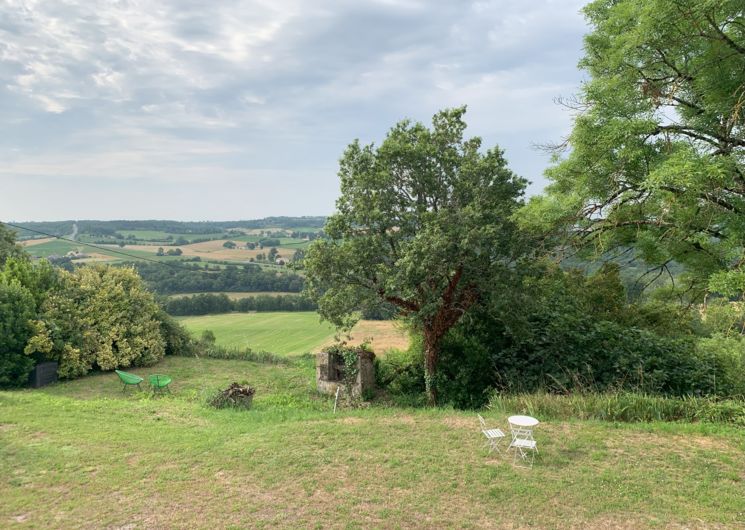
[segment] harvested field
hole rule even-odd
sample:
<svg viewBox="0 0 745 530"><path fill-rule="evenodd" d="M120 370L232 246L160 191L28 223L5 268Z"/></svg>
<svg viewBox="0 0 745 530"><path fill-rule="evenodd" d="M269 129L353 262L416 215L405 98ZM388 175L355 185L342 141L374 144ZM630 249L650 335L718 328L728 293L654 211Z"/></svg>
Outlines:
<svg viewBox="0 0 745 530"><path fill-rule="evenodd" d="M350 344L358 345L366 341L377 355L383 354L386 350L395 349L404 350L409 347L410 340L408 332L403 328L401 323L394 321L361 320L352 328ZM324 345L334 343L333 339L331 339Z"/></svg>
<svg viewBox="0 0 745 530"><path fill-rule="evenodd" d="M29 247L50 242L55 240L58 238L49 237L47 238L32 239L19 241L19 244L24 247Z"/></svg>
<svg viewBox="0 0 745 530"><path fill-rule="evenodd" d="M249 250L241 248L232 249L228 249L222 246L228 240L224 239L220 239L175 247L155 244L151 245L126 245L122 250L126 252L127 249L143 251L155 254L160 246L166 251L173 248L180 248L186 257L199 257L205 260L248 261L261 253L268 254L269 248ZM296 249L290 249L284 250L278 247L279 256L286 259L292 256ZM119 248L112 245L106 245L112 248Z"/></svg>

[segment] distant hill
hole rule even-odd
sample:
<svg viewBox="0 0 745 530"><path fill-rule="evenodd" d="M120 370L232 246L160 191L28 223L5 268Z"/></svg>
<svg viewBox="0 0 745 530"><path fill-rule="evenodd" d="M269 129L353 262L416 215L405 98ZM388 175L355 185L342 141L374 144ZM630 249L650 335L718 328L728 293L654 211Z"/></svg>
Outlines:
<svg viewBox="0 0 745 530"><path fill-rule="evenodd" d="M87 220L69 220L46 222L27 222L13 223L19 226L57 236L66 236L74 233L74 227L77 222L78 233L94 236L109 236L121 231L150 231L163 232L167 234L211 234L224 232L231 229L280 229L297 231L301 230L316 231L321 229L325 222L326 218L321 216L303 216L299 217L270 217L253 220L219 221L198 221L144 220L115 220L109 221ZM28 231L16 229L20 240L40 236Z"/></svg>

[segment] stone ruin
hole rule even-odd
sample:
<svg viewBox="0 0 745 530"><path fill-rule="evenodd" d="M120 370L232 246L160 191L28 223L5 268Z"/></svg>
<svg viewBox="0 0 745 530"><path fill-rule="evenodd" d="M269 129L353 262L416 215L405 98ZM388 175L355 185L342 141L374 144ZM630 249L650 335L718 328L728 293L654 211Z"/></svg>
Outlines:
<svg viewBox="0 0 745 530"><path fill-rule="evenodd" d="M342 355L329 351L320 351L316 356L317 387L319 392L334 395L339 387L343 387L345 362ZM356 346L358 368L356 378L352 386L351 392L353 396L359 398L373 391L375 386L374 353L367 349Z"/></svg>

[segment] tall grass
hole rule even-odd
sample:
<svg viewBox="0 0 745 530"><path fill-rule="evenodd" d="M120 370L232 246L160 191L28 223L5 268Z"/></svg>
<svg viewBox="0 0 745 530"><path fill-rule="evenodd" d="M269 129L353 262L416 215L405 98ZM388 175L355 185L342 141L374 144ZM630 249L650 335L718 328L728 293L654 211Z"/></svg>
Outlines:
<svg viewBox="0 0 745 530"><path fill-rule="evenodd" d="M194 350L179 356L198 357L228 360L241 360L267 364L279 364L288 365L293 363L290 358L278 355L274 353L266 351L255 351L249 348L243 348L227 347L215 344L206 345L197 341Z"/></svg>
<svg viewBox="0 0 745 530"><path fill-rule="evenodd" d="M496 393L491 396L487 408L506 413L519 413L539 417L560 420L572 419L635 422L669 421L726 423L745 426L745 401L737 400L722 400L700 397L665 397L638 393L620 392L618 393L581 393L562 395L543 393L502 394Z"/></svg>

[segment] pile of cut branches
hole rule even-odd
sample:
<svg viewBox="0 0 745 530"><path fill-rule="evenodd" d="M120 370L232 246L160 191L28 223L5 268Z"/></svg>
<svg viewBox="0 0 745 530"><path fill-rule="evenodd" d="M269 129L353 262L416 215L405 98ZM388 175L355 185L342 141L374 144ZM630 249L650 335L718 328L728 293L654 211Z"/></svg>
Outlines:
<svg viewBox="0 0 745 530"><path fill-rule="evenodd" d="M226 389L219 392L210 400L210 404L214 407L219 408L225 408L230 407L248 409L252 406L252 399L256 390L248 385L242 385L234 382Z"/></svg>

